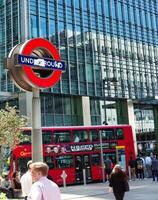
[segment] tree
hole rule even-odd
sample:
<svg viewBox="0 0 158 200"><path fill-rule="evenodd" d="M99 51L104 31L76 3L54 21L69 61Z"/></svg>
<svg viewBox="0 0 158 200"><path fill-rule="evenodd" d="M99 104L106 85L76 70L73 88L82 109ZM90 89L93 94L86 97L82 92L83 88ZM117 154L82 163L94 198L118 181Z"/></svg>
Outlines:
<svg viewBox="0 0 158 200"><path fill-rule="evenodd" d="M27 118L24 116L19 116L21 115L17 114L18 112L18 111L14 105L14 107L10 107L7 103L5 109L1 109L0 112L0 144L11 148L12 149L23 140L23 137L22 132L20 128L25 127L27 124Z"/></svg>
<svg viewBox="0 0 158 200"><path fill-rule="evenodd" d="M18 109L17 111L16 106L12 107L9 106L7 103L5 109L1 109L0 112L0 148L1 157L0 164L0 171L1 173L1 169L4 168L4 163L9 161L7 161L8 151L10 151L18 144L23 141L26 137L24 137L22 133L21 128L26 126L27 124L27 117L23 116L20 116L18 113Z"/></svg>

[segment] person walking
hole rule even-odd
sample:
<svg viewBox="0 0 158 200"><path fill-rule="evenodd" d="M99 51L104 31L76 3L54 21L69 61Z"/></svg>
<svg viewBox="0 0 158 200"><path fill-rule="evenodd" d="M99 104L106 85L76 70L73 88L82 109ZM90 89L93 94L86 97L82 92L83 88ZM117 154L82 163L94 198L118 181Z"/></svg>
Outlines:
<svg viewBox="0 0 158 200"><path fill-rule="evenodd" d="M136 175L137 179L142 180L144 179L144 166L142 158L139 156L136 158Z"/></svg>
<svg viewBox="0 0 158 200"><path fill-rule="evenodd" d="M130 159L128 164L129 164L131 176L131 180L135 180L136 176L136 169L135 171L136 167L136 160L131 157L133 156L130 156Z"/></svg>
<svg viewBox="0 0 158 200"><path fill-rule="evenodd" d="M61 200L60 191L60 190L56 183L55 183L47 178L48 172L48 168L47 164L46 164L42 162L36 162L31 165L31 172L33 184L32 184L30 193L28 196L27 200Z"/></svg>
<svg viewBox="0 0 158 200"><path fill-rule="evenodd" d="M129 191L129 185L127 179L126 173L123 170L120 165L116 164L113 169L111 175L111 176L109 180L109 187L112 187L114 195L116 200L123 200L125 192L128 191Z"/></svg>
<svg viewBox="0 0 158 200"><path fill-rule="evenodd" d="M152 161L151 157L149 155L145 157L145 164L146 170L147 178L150 178L152 173L151 174L151 169Z"/></svg>
<svg viewBox="0 0 158 200"><path fill-rule="evenodd" d="M154 182L156 177L157 181L158 181L158 158L157 160L156 155L153 155L152 164L152 177Z"/></svg>
<svg viewBox="0 0 158 200"><path fill-rule="evenodd" d="M27 196L29 195L31 189L32 183L31 168L32 160L31 160L27 162L27 168L28 168L27 172L23 174L20 180L21 184L22 192L22 194L25 200L27 200Z"/></svg>
<svg viewBox="0 0 158 200"><path fill-rule="evenodd" d="M106 180L108 181L111 173L112 171L112 162L109 157L108 155L105 160L105 166Z"/></svg>

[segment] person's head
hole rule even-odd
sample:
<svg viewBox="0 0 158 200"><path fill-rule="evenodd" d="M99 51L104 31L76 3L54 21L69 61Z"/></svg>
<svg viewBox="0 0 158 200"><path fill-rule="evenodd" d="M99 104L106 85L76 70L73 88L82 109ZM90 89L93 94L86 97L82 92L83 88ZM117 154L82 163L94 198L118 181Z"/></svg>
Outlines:
<svg viewBox="0 0 158 200"><path fill-rule="evenodd" d="M48 164L46 164L42 162L34 162L36 163L32 163L31 166L31 173L33 182L39 181L38 180L42 177L46 177L48 173L48 169L49 169L47 165Z"/></svg>
<svg viewBox="0 0 158 200"><path fill-rule="evenodd" d="M59 149L56 145L53 149L54 153L58 153Z"/></svg>
<svg viewBox="0 0 158 200"><path fill-rule="evenodd" d="M17 171L15 171L12 176L12 178L19 178L19 172Z"/></svg>
<svg viewBox="0 0 158 200"><path fill-rule="evenodd" d="M31 164L33 163L32 160L29 160L27 163L27 167L29 171L31 168Z"/></svg>
<svg viewBox="0 0 158 200"><path fill-rule="evenodd" d="M120 165L118 164L116 164L113 169L113 171L112 169L113 173L123 172L122 171L122 169Z"/></svg>

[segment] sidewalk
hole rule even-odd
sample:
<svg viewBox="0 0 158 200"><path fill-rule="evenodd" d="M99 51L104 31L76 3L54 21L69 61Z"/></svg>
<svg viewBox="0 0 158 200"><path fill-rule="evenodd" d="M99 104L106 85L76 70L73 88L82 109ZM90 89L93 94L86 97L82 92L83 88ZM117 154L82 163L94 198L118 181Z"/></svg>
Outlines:
<svg viewBox="0 0 158 200"><path fill-rule="evenodd" d="M114 200L114 197L112 193L109 193L108 188L108 183L98 183L96 184L89 184L85 186L82 185L78 186L69 186L65 188L61 188L61 193L62 191L61 197L62 195L62 200L72 200L76 199L89 200L102 200L100 199L109 200ZM126 192L124 200L149 200L157 200L158 198L158 182L153 182L152 179L144 179L146 180L138 181L130 181L130 192Z"/></svg>
<svg viewBox="0 0 158 200"><path fill-rule="evenodd" d="M108 200L113 200L115 199L112 192L110 193L109 194L108 187L108 183L91 183L93 184L88 184L84 186L85 185L68 186L64 188L65 187L60 187L61 193L61 200L80 200L78 199L85 200L103 200L101 199ZM153 182L152 179L147 179L143 180L129 181L130 187L130 191L128 192L126 192L124 200L158 200L158 183L157 181ZM53 200L53 193L52 195L52 199L49 200Z"/></svg>

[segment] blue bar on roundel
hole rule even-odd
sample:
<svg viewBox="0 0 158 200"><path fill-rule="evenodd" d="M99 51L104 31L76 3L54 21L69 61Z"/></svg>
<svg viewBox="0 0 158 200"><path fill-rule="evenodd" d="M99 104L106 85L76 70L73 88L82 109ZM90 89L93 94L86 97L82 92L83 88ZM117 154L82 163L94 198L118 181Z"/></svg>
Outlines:
<svg viewBox="0 0 158 200"><path fill-rule="evenodd" d="M36 68L38 67L42 69L46 69L59 70L65 71L65 62L46 58L42 58L31 56L27 56L18 54L17 57L17 64L22 65L26 65L32 67L36 67Z"/></svg>

